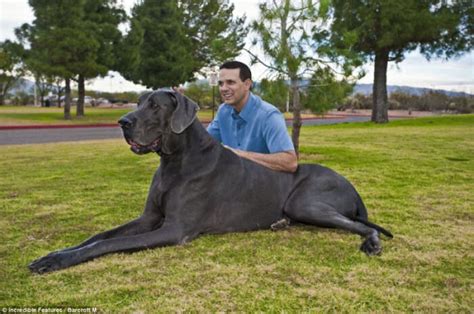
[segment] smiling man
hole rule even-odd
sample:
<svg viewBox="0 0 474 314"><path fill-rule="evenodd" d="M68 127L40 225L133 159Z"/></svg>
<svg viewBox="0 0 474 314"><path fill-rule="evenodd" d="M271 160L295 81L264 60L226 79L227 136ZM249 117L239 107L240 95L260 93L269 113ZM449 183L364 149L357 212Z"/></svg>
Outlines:
<svg viewBox="0 0 474 314"><path fill-rule="evenodd" d="M293 144L288 134L283 116L277 108L258 97L251 92L252 81L250 69L243 63L236 61L225 62L220 68L219 77L219 90L224 103L220 106L216 117L209 125L207 130L213 137L240 156L251 160L274 170L290 172L295 172L298 166Z"/></svg>

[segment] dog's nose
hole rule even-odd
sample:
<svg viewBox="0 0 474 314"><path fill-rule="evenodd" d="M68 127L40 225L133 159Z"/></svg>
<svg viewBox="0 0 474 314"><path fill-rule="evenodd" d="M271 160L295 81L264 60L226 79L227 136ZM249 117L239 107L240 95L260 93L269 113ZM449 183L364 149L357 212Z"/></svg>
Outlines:
<svg viewBox="0 0 474 314"><path fill-rule="evenodd" d="M130 128L132 124L132 121L129 119L125 117L122 117L118 122L123 129Z"/></svg>

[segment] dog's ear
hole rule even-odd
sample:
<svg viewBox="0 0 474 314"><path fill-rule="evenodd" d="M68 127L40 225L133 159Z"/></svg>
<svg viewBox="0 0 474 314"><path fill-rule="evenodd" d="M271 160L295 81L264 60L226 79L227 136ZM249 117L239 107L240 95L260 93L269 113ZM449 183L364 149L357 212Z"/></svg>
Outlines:
<svg viewBox="0 0 474 314"><path fill-rule="evenodd" d="M199 106L194 102L180 93L172 90L171 94L176 100L177 105L172 115L170 124L172 132L178 134L182 133L186 128L190 126L195 119L197 111L199 110Z"/></svg>

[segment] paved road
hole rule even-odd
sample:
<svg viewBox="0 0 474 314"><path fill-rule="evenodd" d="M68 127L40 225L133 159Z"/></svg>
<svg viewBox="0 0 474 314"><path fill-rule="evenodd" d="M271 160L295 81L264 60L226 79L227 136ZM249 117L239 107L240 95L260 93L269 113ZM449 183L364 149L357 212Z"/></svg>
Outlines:
<svg viewBox="0 0 474 314"><path fill-rule="evenodd" d="M64 142L72 141L95 140L107 139L122 138L122 132L118 125L117 127L95 127L73 128L54 128L30 129L0 130L0 145L36 144L39 143ZM339 119L327 119L323 120L319 119L310 119L302 121L304 125L320 125L353 122L368 121L370 117L346 117ZM291 125L291 121L287 121L287 125Z"/></svg>

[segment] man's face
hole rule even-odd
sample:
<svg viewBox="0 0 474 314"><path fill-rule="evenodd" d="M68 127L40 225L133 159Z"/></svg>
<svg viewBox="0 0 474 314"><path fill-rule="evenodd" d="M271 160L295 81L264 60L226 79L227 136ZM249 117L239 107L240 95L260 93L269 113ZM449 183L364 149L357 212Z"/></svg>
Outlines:
<svg viewBox="0 0 474 314"><path fill-rule="evenodd" d="M219 88L221 96L224 102L234 107L238 112L242 109L246 102L248 98L249 93L251 84L250 78L243 82L240 78L240 69L221 69L219 73Z"/></svg>

